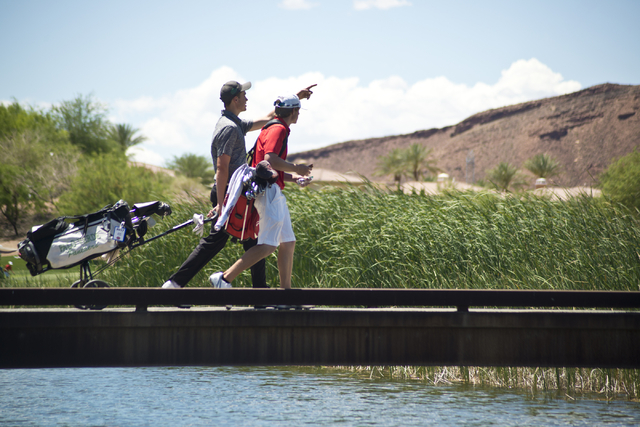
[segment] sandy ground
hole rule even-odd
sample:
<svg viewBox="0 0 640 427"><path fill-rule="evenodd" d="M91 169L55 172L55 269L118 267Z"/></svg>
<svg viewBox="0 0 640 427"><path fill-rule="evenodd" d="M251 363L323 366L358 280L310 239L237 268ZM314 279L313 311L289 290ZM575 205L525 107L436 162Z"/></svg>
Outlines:
<svg viewBox="0 0 640 427"><path fill-rule="evenodd" d="M413 191L419 192L423 189L426 194L437 194L441 188L455 188L462 191L469 190L481 191L486 189L464 183L452 182L443 183L429 182L409 182L402 184L403 193L410 193ZM570 188L556 187L546 187L533 190L534 194L550 196L557 200L566 200L572 197L575 197L581 194L585 194L594 197L598 197L602 194L600 190L587 187L574 187Z"/></svg>
<svg viewBox="0 0 640 427"><path fill-rule="evenodd" d="M361 182L364 180L359 176L354 174L348 173L341 173L327 169L317 168L313 168L311 175L313 177L313 181L318 182Z"/></svg>
<svg viewBox="0 0 640 427"><path fill-rule="evenodd" d="M17 246L20 241L25 239L21 238L15 238L17 239L6 240L4 239L0 240L0 254L4 259L4 257L17 256L18 252Z"/></svg>

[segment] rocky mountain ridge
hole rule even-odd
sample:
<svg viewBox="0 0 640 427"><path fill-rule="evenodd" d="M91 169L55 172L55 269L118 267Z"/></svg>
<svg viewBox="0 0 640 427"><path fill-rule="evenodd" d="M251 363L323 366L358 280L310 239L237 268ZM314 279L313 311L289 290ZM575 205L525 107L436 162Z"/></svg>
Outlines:
<svg viewBox="0 0 640 427"><path fill-rule="evenodd" d="M565 95L537 100L485 111L474 115L453 126L419 131L410 134L348 141L313 150L288 155L290 161L313 163L316 167L344 173L358 173L373 181L391 181L391 176L375 176L378 158L395 148L406 148L415 143L431 148L438 167L458 181L471 183L483 179L487 171L501 162L508 162L520 168L526 160L540 153L547 153L560 162L563 172L552 181L556 185L569 187L595 184L598 176L613 160L629 153L640 146L640 86L621 85L606 83Z"/></svg>

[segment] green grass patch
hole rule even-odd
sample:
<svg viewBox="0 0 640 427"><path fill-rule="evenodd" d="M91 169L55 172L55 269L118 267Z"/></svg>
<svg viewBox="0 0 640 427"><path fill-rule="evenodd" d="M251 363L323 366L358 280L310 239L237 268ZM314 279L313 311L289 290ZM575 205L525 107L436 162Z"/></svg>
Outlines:
<svg viewBox="0 0 640 427"><path fill-rule="evenodd" d="M80 274L80 267L78 266L68 269L63 269L51 270L37 276L32 276L26 266L26 262L20 258L13 257L3 257L1 261L4 267L9 261L13 261L12 271L8 279L0 279L0 287L70 287L73 282L79 280ZM92 262L92 268L93 266L95 262Z"/></svg>
<svg viewBox="0 0 640 427"><path fill-rule="evenodd" d="M14 273L10 275L9 279L0 280L0 287L70 287L75 281L79 280L79 268L73 268L75 269L63 270L52 270L43 274L34 277L27 271L14 271Z"/></svg>

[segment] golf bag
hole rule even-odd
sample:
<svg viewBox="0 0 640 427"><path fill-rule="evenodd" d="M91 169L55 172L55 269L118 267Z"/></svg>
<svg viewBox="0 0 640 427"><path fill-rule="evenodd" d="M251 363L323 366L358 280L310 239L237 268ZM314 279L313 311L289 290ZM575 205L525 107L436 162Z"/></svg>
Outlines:
<svg viewBox="0 0 640 427"><path fill-rule="evenodd" d="M259 217L258 212L254 205L255 199L250 200L243 194L238 199L224 227L224 231L232 237L242 242L243 242L249 239L257 239L259 228L258 229Z"/></svg>
<svg viewBox="0 0 640 427"><path fill-rule="evenodd" d="M18 244L20 257L27 262L27 267L33 277L50 269L69 268L117 249L125 247L133 242L136 237L129 207L127 203L121 200L113 206L109 205L99 211L84 215L59 217L39 226L34 227L27 234L27 239Z"/></svg>

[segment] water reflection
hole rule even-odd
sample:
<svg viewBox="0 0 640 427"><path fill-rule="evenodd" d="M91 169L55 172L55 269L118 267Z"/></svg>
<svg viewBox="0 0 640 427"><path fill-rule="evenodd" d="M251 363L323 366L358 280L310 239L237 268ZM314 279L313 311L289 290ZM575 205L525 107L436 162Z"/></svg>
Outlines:
<svg viewBox="0 0 640 427"><path fill-rule="evenodd" d="M609 402L585 399L562 399L543 393L532 397L530 393L463 385L433 386L418 381L373 379L343 371L315 368L274 367L268 368L189 367L185 368L121 368L0 370L0 425L150 425L314 425L366 426L483 425L640 425L640 403L621 401Z"/></svg>

